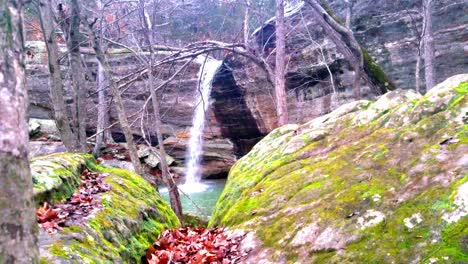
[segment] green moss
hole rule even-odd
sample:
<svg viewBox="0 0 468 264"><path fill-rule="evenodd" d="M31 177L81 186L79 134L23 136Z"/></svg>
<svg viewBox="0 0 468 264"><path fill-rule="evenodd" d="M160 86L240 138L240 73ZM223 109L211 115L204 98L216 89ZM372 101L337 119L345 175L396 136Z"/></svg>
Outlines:
<svg viewBox="0 0 468 264"><path fill-rule="evenodd" d="M380 88L382 93L396 89L395 85L393 84L386 74L382 69L372 58L369 54L366 49L362 48L361 48L363 56L364 62L364 69L375 84Z"/></svg>
<svg viewBox="0 0 468 264"><path fill-rule="evenodd" d="M78 154L61 153L37 157L36 157L31 160L31 166L34 188L34 195L36 206L39 206L41 203L46 202L53 203L62 201L71 196L77 189L81 181L81 174L84 168L84 164L89 160L93 160L92 155Z"/></svg>
<svg viewBox="0 0 468 264"><path fill-rule="evenodd" d="M71 226L64 229L61 233L64 238L54 241L48 248L50 253L56 257L78 263L112 263L122 260L126 263L139 263L140 258L163 230L180 226L180 222L170 208L152 186L140 176L132 172L119 169L110 169L99 166L91 156L82 154L83 158L78 160L89 170L110 174L103 180L111 186L110 191L100 195L103 208L95 213L87 222L78 226ZM61 158L68 159L67 154L62 154ZM55 158L48 155L47 160Z"/></svg>
<svg viewBox="0 0 468 264"><path fill-rule="evenodd" d="M327 228L340 233L334 238L332 231L326 237L334 241L344 237L348 239L343 249L330 248L323 251L310 251L308 258L315 263L391 263L428 262L428 258L437 257L441 262L453 263L467 256L462 242L468 240L465 219L449 225L442 219L443 215L456 209L454 202L457 187L467 180L459 161L464 156L468 127L460 122L466 99L448 101L459 92L442 86L432 90L421 99L394 104L375 118L373 122L364 126L355 120L363 109L336 120L328 119L324 124L331 133L311 143L305 131L310 134L310 127L296 127L298 135L285 128L276 130L259 143L252 151L235 164L230 173L226 187L219 200L209 225L254 230L264 247L273 248L275 252L283 252L288 260L301 262L312 245L294 246L290 244L299 230L313 223L319 226L320 231L312 235L319 235ZM367 212L378 212L384 215L384 220L373 225L361 225ZM299 140L304 140L305 145L291 153L283 151ZM388 96L384 100L401 100L401 93L394 97ZM448 138L459 138L447 144L439 145ZM287 252L302 252L289 256Z"/></svg>

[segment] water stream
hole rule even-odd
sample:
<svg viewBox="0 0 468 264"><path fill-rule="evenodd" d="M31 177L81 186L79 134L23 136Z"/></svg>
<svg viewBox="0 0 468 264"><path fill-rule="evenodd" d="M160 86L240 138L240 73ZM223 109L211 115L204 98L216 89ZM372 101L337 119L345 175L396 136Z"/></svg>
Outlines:
<svg viewBox="0 0 468 264"><path fill-rule="evenodd" d="M188 197L184 194L180 194L181 201L184 213L188 213L202 218L208 220L211 215L218 200L224 188L226 181L225 179L220 179L218 180L203 180L202 182L206 189L202 192L198 192L186 194L190 197ZM160 192L164 199L170 202L169 194L166 187L161 188Z"/></svg>
<svg viewBox="0 0 468 264"><path fill-rule="evenodd" d="M203 132L205 125L205 115L210 104L209 99L212 87L213 78L218 70L221 66L223 62L204 56L197 57L197 61L201 66L198 76L197 94L195 102L196 102L195 110L190 131L190 136L186 161L186 166L187 170L185 183L178 188L187 193L202 192L206 190L208 186L205 184L200 183L201 176L200 163L203 152Z"/></svg>

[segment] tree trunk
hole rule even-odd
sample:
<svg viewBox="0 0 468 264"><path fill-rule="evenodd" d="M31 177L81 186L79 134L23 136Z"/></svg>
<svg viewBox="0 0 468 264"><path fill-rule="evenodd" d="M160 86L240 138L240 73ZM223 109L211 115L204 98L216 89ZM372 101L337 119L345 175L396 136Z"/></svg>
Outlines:
<svg viewBox="0 0 468 264"><path fill-rule="evenodd" d="M420 87L421 89L420 80L420 68L421 60L421 56L418 52L417 57L415 69L415 88L416 92L421 93L422 93Z"/></svg>
<svg viewBox="0 0 468 264"><path fill-rule="evenodd" d="M86 74L84 69L80 51L80 34L79 30L80 26L80 9L79 4L75 1L71 1L71 18L69 32L67 40L67 46L70 53L69 56L72 75L73 85L75 93L76 103L76 125L77 131L76 131L78 143L81 151L86 152L86 117L87 110L86 107L86 90L87 90L85 74Z"/></svg>
<svg viewBox="0 0 468 264"><path fill-rule="evenodd" d="M95 33L92 28L91 24L88 24L89 34L90 40L92 44L98 60L101 65L102 65L105 77L108 81L110 89L114 99L119 121L121 127L125 137L132 164L133 164L135 172L141 175L143 174L143 172L134 142L133 135L131 131L124 107L122 98L116 82L114 79L111 68L102 50L99 42L95 35ZM71 0L74 1L78 0Z"/></svg>
<svg viewBox="0 0 468 264"><path fill-rule="evenodd" d="M367 65L367 72L365 69L363 52L359 44L351 31L347 28L341 25L315 0L303 0L312 7L311 11L316 21L324 30L329 38L330 37L337 47L338 51L343 54L346 59L351 65L355 71L355 75L353 83L353 90L356 97L360 98L360 79L363 78L371 88L381 93L384 92L393 86L385 76L383 80L376 78L375 73L369 72L369 69L375 70L376 66L374 65ZM366 64L372 63L367 60ZM373 80L378 81L375 84Z"/></svg>
<svg viewBox="0 0 468 264"><path fill-rule="evenodd" d="M97 59L97 79L98 103L98 111L97 132L102 131L102 133L99 133L96 137L96 142L95 146L93 150L93 155L97 158L100 154L102 144L114 143L110 129L104 129L110 125L108 110L111 106L107 103L107 99L106 82L103 70L103 67ZM104 52L107 48L102 42L102 38L104 34L104 27L103 23L104 19L103 14L103 4L101 0L96 0L96 4L101 14L100 18L99 43Z"/></svg>
<svg viewBox="0 0 468 264"><path fill-rule="evenodd" d="M27 90L25 86L24 64L23 59L22 12L23 5L22 1L12 0L0 1L3 18L0 24L0 148L0 263L16 263L20 264L39 263L39 256L37 242L37 225L34 206L32 182L28 158L28 132L26 120L27 98Z"/></svg>
<svg viewBox="0 0 468 264"><path fill-rule="evenodd" d="M278 126L282 126L288 123L288 117L287 100L285 82L285 40L284 17L284 0L276 0L276 30L275 34L276 38L276 52L275 75L275 88L276 106L278 122Z"/></svg>
<svg viewBox="0 0 468 264"><path fill-rule="evenodd" d="M244 16L243 30L244 40L244 44L246 49L248 50L249 43L249 34L250 28L249 30L250 12L250 4L251 6L250 0L245 0L246 4Z"/></svg>
<svg viewBox="0 0 468 264"><path fill-rule="evenodd" d="M148 88L150 92L154 116L154 129L157 136L160 158L162 174L162 177L168 189L170 198L171 207L181 222L183 224L183 214L179 191L169 171L169 167L166 158L166 153L163 142L163 136L161 128L162 127L162 123L160 115L160 107L154 83L154 77L152 69L153 67L154 55L152 31L152 24L149 16L145 9L144 0L140 0L141 17L144 27L144 34L149 47L150 55L148 65Z"/></svg>
<svg viewBox="0 0 468 264"><path fill-rule="evenodd" d="M434 87L436 83L435 69L434 67L435 53L433 32L432 23L432 0L424 0L423 4L425 25L425 31L423 40L424 44L424 51L425 73L426 87L426 91L428 91Z"/></svg>
<svg viewBox="0 0 468 264"><path fill-rule="evenodd" d="M97 127L96 131L98 132L104 130L107 126L106 117L107 113L106 93L104 87L104 77L103 68L101 64L98 59L97 63L98 67L97 81L98 97L98 114ZM102 144L105 142L105 136L106 131L102 131L104 132L97 134L96 139L95 146L93 150L93 155L97 158L100 154Z"/></svg>
<svg viewBox="0 0 468 264"><path fill-rule="evenodd" d="M52 102L53 104L55 121L61 136L62 141L66 147L67 151L74 152L78 150L77 145L77 141L75 136L71 129L64 99L64 94L63 79L62 81L59 60L59 51L56 39L55 27L51 5L51 0L39 0L39 10L42 30L47 49L48 59L48 64L50 75L49 83Z"/></svg>
<svg viewBox="0 0 468 264"><path fill-rule="evenodd" d="M353 7L354 3L354 0L345 0L346 4L346 11L345 26L349 29L351 30L352 12Z"/></svg>

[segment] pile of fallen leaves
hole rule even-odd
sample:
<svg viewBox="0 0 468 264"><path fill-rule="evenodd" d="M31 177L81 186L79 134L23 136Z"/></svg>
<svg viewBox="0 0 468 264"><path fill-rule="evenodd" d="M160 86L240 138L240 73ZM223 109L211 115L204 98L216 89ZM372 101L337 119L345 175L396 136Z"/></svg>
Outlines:
<svg viewBox="0 0 468 264"><path fill-rule="evenodd" d="M178 263L199 264L205 263L216 264L226 264L237 263L243 255L239 248L239 243L242 237L229 238L222 229L188 228L189 227L172 230L167 230L163 232L158 240L147 250L146 257L146 263L151 264L161 264Z"/></svg>
<svg viewBox="0 0 468 264"><path fill-rule="evenodd" d="M81 176L81 184L76 192L69 198L65 202L56 204L55 206L52 206L46 202L42 206L36 210L37 219L40 227L50 233L55 233L63 227L70 226L81 222L84 218L102 207L100 203L97 199L98 194L109 191L110 186L103 181L107 174L96 173L85 170Z"/></svg>

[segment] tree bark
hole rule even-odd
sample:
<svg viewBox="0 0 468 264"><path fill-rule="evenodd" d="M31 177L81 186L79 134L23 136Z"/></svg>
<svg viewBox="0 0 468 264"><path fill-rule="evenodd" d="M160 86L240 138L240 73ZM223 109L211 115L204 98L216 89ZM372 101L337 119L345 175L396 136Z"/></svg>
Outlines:
<svg viewBox="0 0 468 264"><path fill-rule="evenodd" d="M110 107L110 103L107 102L106 82L103 70L103 67L97 59L97 80L98 102L98 111L97 132L102 131L104 132L97 134L96 139L95 146L93 150L93 154L96 158L100 155L101 149L102 144L114 143L110 129L104 129L110 125L108 110ZM104 28L103 23L104 19L103 10L103 4L101 0L96 0L96 4L101 14L99 19L100 23L99 38L98 40L101 48L105 51L107 48L102 41L102 38L104 34Z"/></svg>
<svg viewBox="0 0 468 264"><path fill-rule="evenodd" d="M86 92L87 88L86 84L85 71L83 67L83 63L80 51L80 34L79 30L80 26L80 7L77 1L71 1L70 27L69 28L67 40L67 45L69 52L69 57L72 74L73 86L76 100L75 104L76 108L76 128L77 142L80 150L86 153L86 115L87 111L86 106Z"/></svg>
<svg viewBox="0 0 468 264"><path fill-rule="evenodd" d="M134 142L133 135L131 131L124 107L122 98L119 91L116 80L115 80L110 66L102 50L99 42L96 36L91 24L88 24L89 34L90 40L92 44L98 60L101 65L102 65L105 77L108 81L110 89L114 99L119 121L126 140L128 150L130 155L131 161L134 167L135 172L141 175L143 174L143 172L137 152Z"/></svg>
<svg viewBox="0 0 468 264"><path fill-rule="evenodd" d="M163 142L163 136L161 128L162 124L160 113L160 107L154 83L153 67L154 55L152 31L152 24L149 15L146 11L144 6L145 2L144 0L140 0L141 17L144 28L144 34L149 47L150 55L148 63L148 88L150 92L153 109L154 119L154 131L157 136L160 157L159 157L161 164L162 177L168 189L170 198L171 207L181 222L183 224L183 214L179 191L169 171L169 167L166 158L166 153Z"/></svg>
<svg viewBox="0 0 468 264"><path fill-rule="evenodd" d="M423 40L424 44L424 51L425 73L426 87L426 91L428 91L434 87L436 83L436 79L434 62L435 58L435 52L433 32L432 19L432 0L423 0L424 17L425 31Z"/></svg>
<svg viewBox="0 0 468 264"><path fill-rule="evenodd" d="M250 0L245 0L245 5L246 5L245 9L243 26L244 44L246 49L248 50L249 43L249 34L250 28L249 30L250 12L250 8L251 4Z"/></svg>
<svg viewBox="0 0 468 264"><path fill-rule="evenodd" d="M345 26L349 29L351 30L352 12L353 7L354 3L355 0L345 0L346 4L346 11Z"/></svg>
<svg viewBox="0 0 468 264"><path fill-rule="evenodd" d="M22 264L39 263L39 256L37 242L37 224L35 216L32 181L28 158L28 132L26 119L27 99L27 90L25 86L24 64L23 60L24 48L22 26L22 16L23 2L16 0L0 1L0 8L3 17L0 23L0 159L0 263L17 263Z"/></svg>
<svg viewBox="0 0 468 264"><path fill-rule="evenodd" d="M96 131L101 131L108 126L106 121L107 113L107 109L108 107L106 101L106 92L104 88L104 75L103 68L101 64L98 59L97 63L98 67L97 81L98 97L98 114L97 127ZM102 144L105 142L106 132L108 131L104 131L98 134L96 138L95 146L93 150L93 155L97 158L100 154Z"/></svg>
<svg viewBox="0 0 468 264"><path fill-rule="evenodd" d="M64 99L64 91L59 62L59 51L57 43L53 16L51 4L51 0L39 0L39 10L42 30L47 49L48 59L48 64L50 75L49 84L50 88L50 92L54 110L54 115L56 124L61 136L62 141L69 152L74 152L78 150L75 136L71 129Z"/></svg>
<svg viewBox="0 0 468 264"><path fill-rule="evenodd" d="M287 100L285 82L285 40L284 17L284 0L276 0L276 30L275 34L276 38L276 52L275 75L275 88L276 106L278 122L278 126L282 126L288 123L288 115Z"/></svg>
<svg viewBox="0 0 468 264"><path fill-rule="evenodd" d="M378 89L376 85L372 81L373 78L364 70L364 56L360 46L356 40L352 32L347 28L341 25L315 0L306 0L304 1L312 7L311 10L314 18L336 45L339 51L344 55L346 59L351 65L355 71L355 75L353 83L353 89L356 99L360 99L360 79L364 78L370 87L380 92L387 89ZM386 86L390 86L390 83L385 83Z"/></svg>

